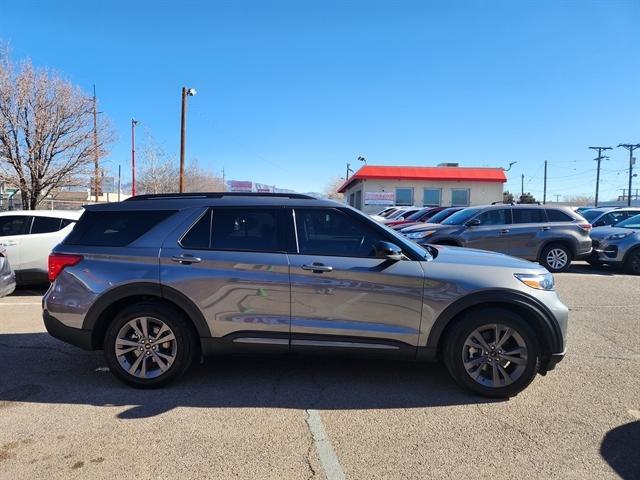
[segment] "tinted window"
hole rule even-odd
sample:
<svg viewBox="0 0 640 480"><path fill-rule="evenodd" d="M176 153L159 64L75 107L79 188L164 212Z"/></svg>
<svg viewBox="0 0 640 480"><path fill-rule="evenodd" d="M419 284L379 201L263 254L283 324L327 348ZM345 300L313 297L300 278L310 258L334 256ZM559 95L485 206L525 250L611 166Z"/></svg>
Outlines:
<svg viewBox="0 0 640 480"><path fill-rule="evenodd" d="M431 211L434 208L425 208L427 209L422 209L408 216L404 216L405 220L410 221L418 221Z"/></svg>
<svg viewBox="0 0 640 480"><path fill-rule="evenodd" d="M61 226L61 218L43 217L34 217L33 223L31 229L31 234L35 234L55 232L60 230Z"/></svg>
<svg viewBox="0 0 640 480"><path fill-rule="evenodd" d="M469 189L452 189L452 197L451 206L469 206Z"/></svg>
<svg viewBox="0 0 640 480"><path fill-rule="evenodd" d="M232 250L266 251L285 251L278 240L277 215L277 210L255 209L216 209L213 213L213 224L211 244L211 248L215 249Z"/></svg>
<svg viewBox="0 0 640 480"><path fill-rule="evenodd" d="M210 247L211 237L211 225L212 213L209 209L196 223L181 240L180 243L184 248L203 249L207 249Z"/></svg>
<svg viewBox="0 0 640 480"><path fill-rule="evenodd" d="M587 210L582 212L581 213L581 214L584 218L590 222L591 222L600 216L603 212L600 210Z"/></svg>
<svg viewBox="0 0 640 480"><path fill-rule="evenodd" d="M458 209L446 209L437 213L428 219L429 223L439 223L441 222L458 211L460 210Z"/></svg>
<svg viewBox="0 0 640 480"><path fill-rule="evenodd" d="M413 205L413 188L396 188L396 205Z"/></svg>
<svg viewBox="0 0 640 480"><path fill-rule="evenodd" d="M19 235L25 233L26 227L29 217L23 216L2 216L0 219L0 236Z"/></svg>
<svg viewBox="0 0 640 480"><path fill-rule="evenodd" d="M534 223L541 223L546 222L546 218L544 212L544 210L540 208L536 209L528 208L512 208L513 220L513 224Z"/></svg>
<svg viewBox="0 0 640 480"><path fill-rule="evenodd" d="M86 211L63 243L73 245L104 246L122 246L127 245L146 233L162 221L174 213L173 211Z"/></svg>
<svg viewBox="0 0 640 480"><path fill-rule="evenodd" d="M628 217L626 212L618 211L613 211L604 215L594 223L594 226L607 226L614 225Z"/></svg>
<svg viewBox="0 0 640 480"><path fill-rule="evenodd" d="M619 224L615 226L621 228L640 229L640 215L636 215L636 216L631 217L619 223Z"/></svg>
<svg viewBox="0 0 640 480"><path fill-rule="evenodd" d="M439 206L441 202L441 189L424 189L423 194L423 205L428 206Z"/></svg>
<svg viewBox="0 0 640 480"><path fill-rule="evenodd" d="M70 224L75 223L75 220L69 219L61 219L61 229L65 228L66 226Z"/></svg>
<svg viewBox="0 0 640 480"><path fill-rule="evenodd" d="M364 257L375 257L374 244L383 239L382 235L349 215L337 209L295 209L299 253L309 255Z"/></svg>
<svg viewBox="0 0 640 480"><path fill-rule="evenodd" d="M480 221L480 225L484 226L497 225L504 225L509 222L507 222L507 209L492 209L494 210L489 210L482 213L476 217Z"/></svg>
<svg viewBox="0 0 640 480"><path fill-rule="evenodd" d="M560 210L550 209L546 210L548 221L551 222L570 222L574 220L571 216L564 212Z"/></svg>

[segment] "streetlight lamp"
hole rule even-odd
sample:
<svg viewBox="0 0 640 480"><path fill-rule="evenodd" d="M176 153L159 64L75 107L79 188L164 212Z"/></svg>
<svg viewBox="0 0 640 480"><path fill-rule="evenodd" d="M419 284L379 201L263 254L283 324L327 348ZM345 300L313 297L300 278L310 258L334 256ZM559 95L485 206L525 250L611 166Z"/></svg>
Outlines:
<svg viewBox="0 0 640 480"><path fill-rule="evenodd" d="M180 194L184 191L184 164L185 148L186 126L186 119L187 97L196 95L196 90L193 88L189 88L183 87L182 91L181 126L181 134L180 157L179 189Z"/></svg>
<svg viewBox="0 0 640 480"><path fill-rule="evenodd" d="M363 162L366 166L367 164L366 158L362 156L359 156L358 155L357 160Z"/></svg>

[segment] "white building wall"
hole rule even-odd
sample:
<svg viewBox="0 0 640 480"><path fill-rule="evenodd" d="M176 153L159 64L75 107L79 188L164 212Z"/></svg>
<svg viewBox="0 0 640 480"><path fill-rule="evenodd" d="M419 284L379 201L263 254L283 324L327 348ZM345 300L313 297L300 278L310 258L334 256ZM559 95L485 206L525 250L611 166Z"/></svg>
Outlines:
<svg viewBox="0 0 640 480"><path fill-rule="evenodd" d="M385 206L377 205L365 205L365 192L395 192L395 188L413 188L413 204L417 206L423 206L423 192L425 188L441 189L441 206L452 206L452 189L470 189L469 205L483 205L502 200L504 183L500 182L443 181L396 180L359 180L350 186L345 192L345 202L349 203L350 195L362 191L362 211L366 213L374 213L381 210Z"/></svg>

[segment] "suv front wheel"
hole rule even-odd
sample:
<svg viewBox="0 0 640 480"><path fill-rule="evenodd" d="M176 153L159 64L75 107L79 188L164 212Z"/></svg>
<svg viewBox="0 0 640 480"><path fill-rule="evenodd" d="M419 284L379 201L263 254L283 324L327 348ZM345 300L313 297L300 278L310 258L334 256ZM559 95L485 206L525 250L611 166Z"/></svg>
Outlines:
<svg viewBox="0 0 640 480"><path fill-rule="evenodd" d="M192 363L196 350L196 340L193 332L183 315L175 309L167 305L151 303L141 303L130 306L121 311L107 328L104 341L105 356L111 372L124 382L137 388L153 388L165 385L184 373Z"/></svg>
<svg viewBox="0 0 640 480"><path fill-rule="evenodd" d="M496 398L508 398L516 395L528 386L533 380L538 372L540 351L536 336L532 330L519 315L501 308L486 308L468 313L461 321L455 323L447 335L444 356L444 361L452 377L462 386L480 395Z"/></svg>
<svg viewBox="0 0 640 480"><path fill-rule="evenodd" d="M554 273L562 272L568 269L570 266L572 258L572 254L570 249L564 245L555 243L547 246L542 250L540 262L549 272Z"/></svg>

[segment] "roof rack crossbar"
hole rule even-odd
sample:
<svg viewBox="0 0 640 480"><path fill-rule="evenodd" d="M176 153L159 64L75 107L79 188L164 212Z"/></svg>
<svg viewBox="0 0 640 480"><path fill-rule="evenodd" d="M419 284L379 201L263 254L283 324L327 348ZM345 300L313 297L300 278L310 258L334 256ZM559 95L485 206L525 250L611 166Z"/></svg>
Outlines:
<svg viewBox="0 0 640 480"><path fill-rule="evenodd" d="M316 199L308 195L293 193L270 193L248 192L195 192L193 193L170 193L137 195L126 199L123 201L135 201L161 199L186 199L209 198L238 197L273 197L297 199Z"/></svg>

